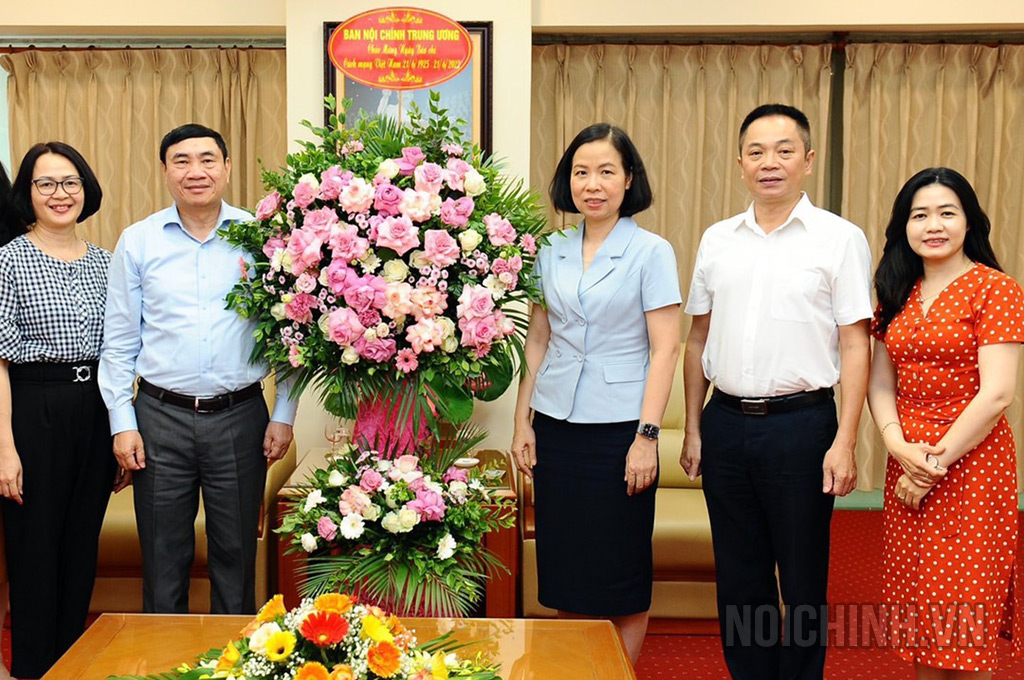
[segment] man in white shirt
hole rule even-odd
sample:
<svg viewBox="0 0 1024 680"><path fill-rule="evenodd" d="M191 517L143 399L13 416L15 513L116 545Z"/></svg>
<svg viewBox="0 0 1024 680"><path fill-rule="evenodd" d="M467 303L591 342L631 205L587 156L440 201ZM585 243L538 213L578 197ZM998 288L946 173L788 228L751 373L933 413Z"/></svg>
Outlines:
<svg viewBox="0 0 1024 680"><path fill-rule="evenodd" d="M835 496L848 494L856 485L855 445L869 372L870 254L864 232L842 218L813 206L801 188L814 163L808 119L790 105L770 104L753 109L740 126L740 170L754 201L747 211L711 226L702 237L685 312L694 316L685 349L686 433L680 462L693 480L702 472L715 552L719 618L726 662L733 679L822 679L826 652L829 527ZM842 405L837 422L832 386L842 384ZM710 383L715 389L705 408L705 398ZM780 588L787 615L779 612Z"/></svg>

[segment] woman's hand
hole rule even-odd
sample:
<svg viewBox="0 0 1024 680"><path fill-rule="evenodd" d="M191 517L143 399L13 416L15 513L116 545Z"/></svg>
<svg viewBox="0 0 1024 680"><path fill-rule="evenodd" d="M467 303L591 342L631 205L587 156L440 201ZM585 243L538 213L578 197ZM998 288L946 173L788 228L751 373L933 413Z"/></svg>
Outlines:
<svg viewBox="0 0 1024 680"><path fill-rule="evenodd" d="M897 445L889 447L889 454L896 459L909 477L920 486L931 487L945 476L948 471L944 468L936 467L934 463L928 460L928 456L938 456L944 452L944 447L933 446L926 443L912 443L904 441Z"/></svg>
<svg viewBox="0 0 1024 680"><path fill-rule="evenodd" d="M532 470L536 463L536 441L533 427L529 424L520 424L515 427L511 449L517 468L527 477L532 479L533 475Z"/></svg>
<svg viewBox="0 0 1024 680"><path fill-rule="evenodd" d="M0 449L0 495L16 502L20 505L23 504L22 495L23 491L22 476L22 466L17 451L12 447Z"/></svg>
<svg viewBox="0 0 1024 680"><path fill-rule="evenodd" d="M907 507L916 510L920 508L921 502L934 486L934 484L922 485L914 481L908 474L904 474L898 479L894 490L897 500Z"/></svg>
<svg viewBox="0 0 1024 680"><path fill-rule="evenodd" d="M658 467L658 459L657 440L652 440L637 434L627 454L624 479L627 484L627 494L632 495L641 493L655 481Z"/></svg>

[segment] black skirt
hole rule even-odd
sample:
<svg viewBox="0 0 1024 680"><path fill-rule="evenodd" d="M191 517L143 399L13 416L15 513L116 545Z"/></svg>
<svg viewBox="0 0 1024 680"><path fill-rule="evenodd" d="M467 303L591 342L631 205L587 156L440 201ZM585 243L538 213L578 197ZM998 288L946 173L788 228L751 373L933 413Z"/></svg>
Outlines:
<svg viewBox="0 0 1024 680"><path fill-rule="evenodd" d="M652 583L652 539L657 481L642 493L629 497L624 479L627 453L635 437L638 421L591 424L572 423L536 413L533 423L537 442L537 462L534 473L537 562L540 604L557 610L591 616L622 616L644 612L650 608Z"/></svg>

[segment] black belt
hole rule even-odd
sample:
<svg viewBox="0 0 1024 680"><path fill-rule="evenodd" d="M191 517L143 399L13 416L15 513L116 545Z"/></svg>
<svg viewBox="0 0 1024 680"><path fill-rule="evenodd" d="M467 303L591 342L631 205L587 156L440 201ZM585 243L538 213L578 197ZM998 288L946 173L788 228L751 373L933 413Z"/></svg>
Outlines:
<svg viewBox="0 0 1024 680"><path fill-rule="evenodd" d="M746 414L760 416L789 412L808 407L832 400L834 396L834 391L832 387L806 392L802 392L783 396L760 398L742 398L726 394L716 388L712 396L724 405Z"/></svg>
<svg viewBox="0 0 1024 680"><path fill-rule="evenodd" d="M262 387L259 381L236 391L210 397L201 397L178 394L156 386L140 377L139 382L139 390L165 403L194 411L198 413L214 413L231 407L254 397L262 393Z"/></svg>
<svg viewBox="0 0 1024 680"><path fill-rule="evenodd" d="M10 380L20 381L82 383L95 381L98 370L98 361L89 361L58 363L45 362L11 363L8 368Z"/></svg>

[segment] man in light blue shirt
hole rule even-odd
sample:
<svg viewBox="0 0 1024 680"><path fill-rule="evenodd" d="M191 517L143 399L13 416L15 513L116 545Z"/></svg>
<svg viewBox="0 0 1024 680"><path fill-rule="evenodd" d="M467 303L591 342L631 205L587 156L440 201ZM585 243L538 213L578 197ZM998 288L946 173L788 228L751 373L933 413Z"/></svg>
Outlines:
<svg viewBox="0 0 1024 680"><path fill-rule="evenodd" d="M98 382L110 415L114 452L121 467L133 475L136 516L143 556L143 599L146 612L188 613L189 571L194 557L194 522L201 488L206 516L212 613L239 614L255 612L255 555L259 511L268 462L282 458L291 443L296 405L281 388L269 422L260 384L267 367L250 364L255 324L225 308L225 296L240 277L246 254L225 241L217 231L230 222L250 220L250 214L223 201L231 167L224 139L216 131L193 123L172 130L162 140L160 151L165 180L175 204L129 227L122 233L111 263ZM135 377L139 376L138 397L133 401Z"/></svg>

